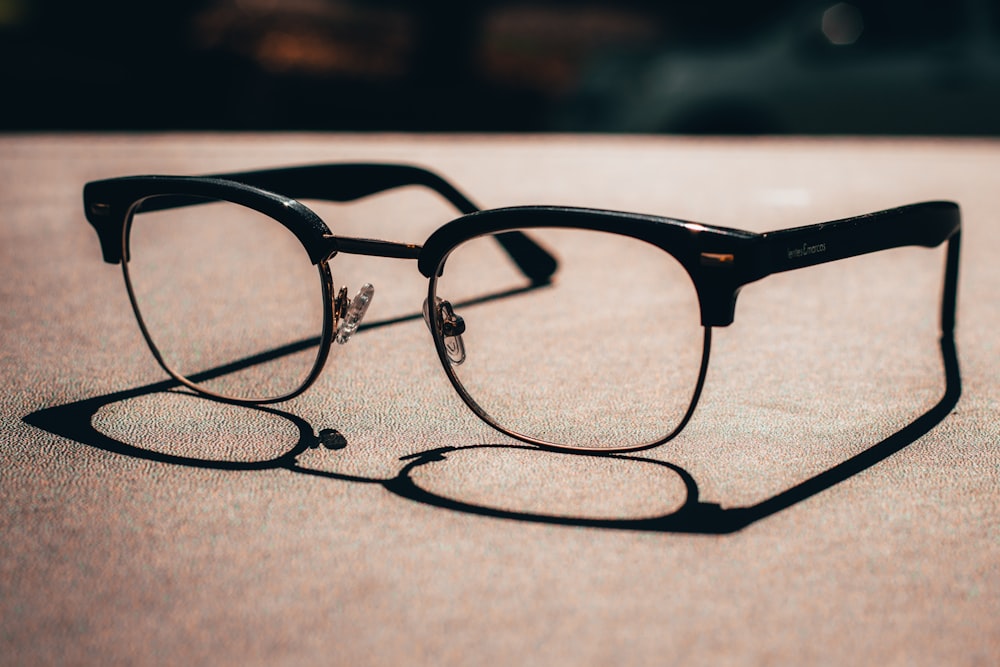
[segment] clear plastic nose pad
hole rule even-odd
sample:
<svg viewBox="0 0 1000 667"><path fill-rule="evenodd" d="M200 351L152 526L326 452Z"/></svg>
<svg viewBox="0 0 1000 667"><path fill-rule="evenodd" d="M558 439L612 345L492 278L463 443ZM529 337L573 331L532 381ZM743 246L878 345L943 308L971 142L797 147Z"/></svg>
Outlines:
<svg viewBox="0 0 1000 667"><path fill-rule="evenodd" d="M453 307L448 301L435 297L435 304L441 324L441 334L448 359L455 365L461 364L467 359L462 335L465 331L465 323L463 318L455 314ZM431 321L428 301L425 299L423 307L424 321L434 335Z"/></svg>
<svg viewBox="0 0 1000 667"><path fill-rule="evenodd" d="M365 283L349 303L347 297L348 292L346 287L341 288L334 302L334 311L336 326L336 334L335 339L338 344L345 344L357 330L371 302L374 292L374 288L371 284Z"/></svg>

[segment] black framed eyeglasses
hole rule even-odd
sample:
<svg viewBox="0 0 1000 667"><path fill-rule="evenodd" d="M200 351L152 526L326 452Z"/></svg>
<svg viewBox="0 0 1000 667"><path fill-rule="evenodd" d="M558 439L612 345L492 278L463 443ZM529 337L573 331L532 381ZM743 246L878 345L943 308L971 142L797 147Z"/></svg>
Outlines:
<svg viewBox="0 0 1000 667"><path fill-rule="evenodd" d="M948 247L940 325L950 335L955 319L960 230L960 207L948 201L925 202L835 221L762 234L641 214L568 207L529 206L481 210L446 180L423 168L392 164L327 164L205 176L133 176L90 182L84 188L85 214L98 233L105 262L122 264L128 294L141 329L156 359L175 380L202 394L228 401L259 404L288 400L306 390L320 374L335 342L346 343L357 329L374 294L366 283L354 296L334 282L336 255L352 254L411 260L429 282L422 312L447 377L467 405L490 426L520 440L550 449L609 453L641 450L662 444L679 433L694 412L707 373L712 328L731 325L740 288L772 274L901 246ZM340 236L300 200L350 201L413 184L434 190L462 213L418 245Z"/></svg>

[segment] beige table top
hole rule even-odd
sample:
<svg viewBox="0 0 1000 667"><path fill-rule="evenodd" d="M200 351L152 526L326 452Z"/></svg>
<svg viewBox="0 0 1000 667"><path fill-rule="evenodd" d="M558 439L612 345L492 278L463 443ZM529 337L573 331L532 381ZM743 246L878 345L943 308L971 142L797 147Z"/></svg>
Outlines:
<svg viewBox="0 0 1000 667"><path fill-rule="evenodd" d="M1000 187L1000 144L994 141L749 139L713 140L631 137L301 135L0 136L0 333L0 368L8 388L0 402L0 662L18 664L124 663L215 664L995 664L1000 661L1000 344ZM717 331L705 393L692 421L678 439L641 455L610 459L528 451L479 422L453 394L417 313L424 288L416 272L401 280L374 260L344 258L352 286L372 274L382 282L368 322L399 322L369 329L341 348L311 391L268 412L215 403L172 390L137 331L118 268L102 263L96 236L83 218L79 191L87 179L142 173L195 173L335 161L400 161L433 167L487 207L546 203L628 210L764 231L933 199L952 199L962 205L964 230L957 341L963 394L956 407L936 407L946 391L936 320L944 251L906 248L771 277L742 291L734 325ZM451 215L427 194L409 191L335 209L328 215L342 232L419 243ZM345 449L310 448L323 429L337 429L348 441Z"/></svg>

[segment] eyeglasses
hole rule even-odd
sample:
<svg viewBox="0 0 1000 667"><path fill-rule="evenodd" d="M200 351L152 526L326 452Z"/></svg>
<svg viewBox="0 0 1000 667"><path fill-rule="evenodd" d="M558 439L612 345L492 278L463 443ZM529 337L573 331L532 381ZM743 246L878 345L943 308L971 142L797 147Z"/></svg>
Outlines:
<svg viewBox="0 0 1000 667"><path fill-rule="evenodd" d="M287 400L306 390L318 377L335 343L346 344L357 330L375 291L367 283L351 299L346 288L335 289L332 269L339 254L409 259L429 282L422 312L445 372L464 402L486 423L512 437L549 449L598 452L636 451L662 444L680 432L694 411L706 377L713 328L731 325L740 287L769 275L895 247L948 245L941 315L941 329L949 335L954 325L960 234L960 209L952 202L926 202L835 221L761 234L640 214L567 207L530 206L481 210L443 178L416 166L388 164L329 164L197 177L135 176L91 182L84 189L85 214L98 233L105 262L122 264L125 282L140 328L159 364L180 383L204 395L240 403L263 404ZM345 202L414 184L434 190L463 214L433 232L422 246L338 235L299 199Z"/></svg>

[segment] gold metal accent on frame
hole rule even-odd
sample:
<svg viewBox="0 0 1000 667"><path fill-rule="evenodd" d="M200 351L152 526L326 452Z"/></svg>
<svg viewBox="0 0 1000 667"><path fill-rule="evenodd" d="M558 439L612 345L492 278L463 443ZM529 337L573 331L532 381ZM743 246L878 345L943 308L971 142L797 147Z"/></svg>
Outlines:
<svg viewBox="0 0 1000 667"><path fill-rule="evenodd" d="M110 214L111 210L111 206L107 203L103 203L95 202L90 205L90 213L95 216L106 216Z"/></svg>
<svg viewBox="0 0 1000 667"><path fill-rule="evenodd" d="M735 260L734 254L730 253L712 253L704 252L700 254L701 262L702 266L717 266L732 265Z"/></svg>

